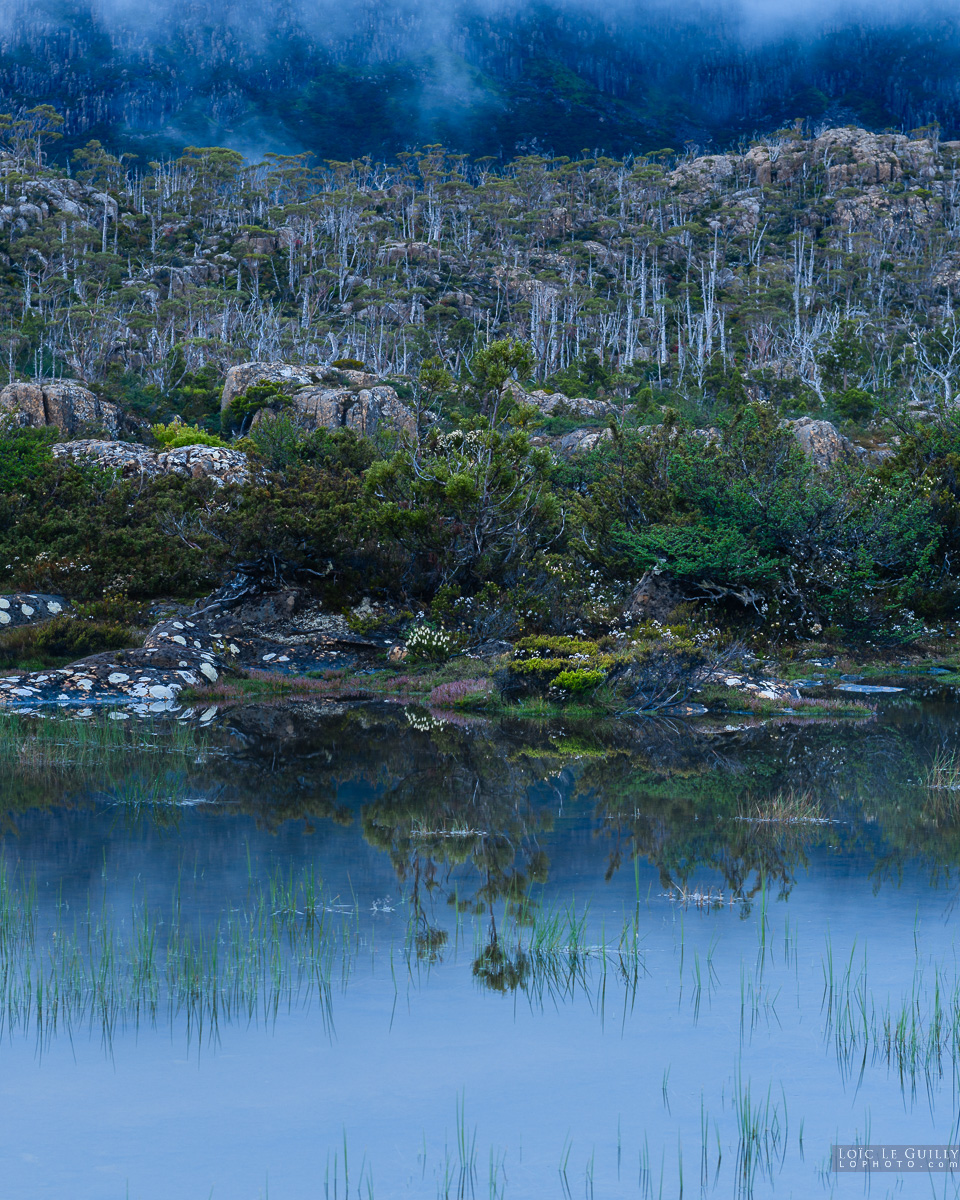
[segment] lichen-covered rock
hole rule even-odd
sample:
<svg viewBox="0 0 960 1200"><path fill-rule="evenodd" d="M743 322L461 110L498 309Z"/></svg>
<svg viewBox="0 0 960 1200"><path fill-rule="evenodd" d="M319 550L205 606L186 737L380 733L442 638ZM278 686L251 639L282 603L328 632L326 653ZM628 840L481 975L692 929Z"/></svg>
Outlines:
<svg viewBox="0 0 960 1200"><path fill-rule="evenodd" d="M169 711L179 707L178 694L186 687L198 688L216 682L232 668L218 656L208 652L173 645L103 653L83 659L65 668L25 673L0 679L0 707L102 705L129 705L137 711Z"/></svg>
<svg viewBox="0 0 960 1200"><path fill-rule="evenodd" d="M804 417L787 423L791 429L805 455L820 469L825 469L845 459L856 459L864 453L840 433L831 422Z"/></svg>
<svg viewBox="0 0 960 1200"><path fill-rule="evenodd" d="M826 130L812 142L806 142L772 138L752 147L744 157L745 164L752 168L758 183L762 185L790 180L804 165L825 164L830 187L852 184L867 185L896 181L902 177L905 167L912 172L921 173L932 155L932 147L929 142L918 142L897 134L875 134L861 128L851 126Z"/></svg>
<svg viewBox="0 0 960 1200"><path fill-rule="evenodd" d="M330 374L335 371L344 385L354 389L369 388L377 384L379 377L367 371L344 368L330 368L327 373Z"/></svg>
<svg viewBox="0 0 960 1200"><path fill-rule="evenodd" d="M241 484L249 478L247 456L244 452L223 447L213 447L202 445L181 447L157 453L156 460L160 474L174 474L195 478L211 478L218 482Z"/></svg>
<svg viewBox="0 0 960 1200"><path fill-rule="evenodd" d="M314 385L321 383L326 368L319 366L297 366L280 362L248 362L230 368L226 374L221 401L221 411L225 411L236 397L244 393L252 386L267 383L276 383L297 388Z"/></svg>
<svg viewBox="0 0 960 1200"><path fill-rule="evenodd" d="M321 384L317 386L302 388L293 396L291 412L298 424L309 429L325 428L332 429L341 427L345 421L346 408L356 399L355 394L348 389ZM254 423L269 419L275 414L264 408L254 417Z"/></svg>
<svg viewBox="0 0 960 1200"><path fill-rule="evenodd" d="M0 678L0 707L33 709L48 706L120 706L143 712L173 711L180 708L179 694L185 687L201 689L235 673L240 665L276 673L299 673L357 662L358 657L383 650L384 638L376 641L352 632L341 615L326 612L302 589L288 588L280 591L238 596L234 602L209 598L188 614L167 617L155 624L140 647L92 655L61 669L31 672ZM3 598L11 607L0 612L12 612L13 601L26 601L36 612L16 617L17 621L40 618L37 614L45 604L48 616L58 615L53 609L67 604L60 597L19 594Z"/></svg>
<svg viewBox="0 0 960 1200"><path fill-rule="evenodd" d="M284 384L292 403L292 414L304 428L350 428L362 436L370 436L382 429L416 431L416 419L413 411L401 402L392 386L377 385L377 376L360 370L327 368L318 366L300 367L282 363L248 363L229 369L222 396L222 409L226 409L234 398L257 384L272 382ZM269 407L256 413L255 422L271 419L275 414Z"/></svg>
<svg viewBox="0 0 960 1200"><path fill-rule="evenodd" d="M710 191L734 174L738 161L734 155L707 155L698 157L680 165L666 176L666 180L670 185L688 191Z"/></svg>
<svg viewBox="0 0 960 1200"><path fill-rule="evenodd" d="M394 389L390 386L383 385L359 390L354 402L346 408L344 426L363 436L371 436L381 429L416 433L416 417L412 410L400 401Z"/></svg>
<svg viewBox="0 0 960 1200"><path fill-rule="evenodd" d="M385 242L381 249L381 254L384 261L390 263L407 261L412 262L427 262L432 260L439 261L440 257L440 249L423 242L413 241L411 242Z"/></svg>
<svg viewBox="0 0 960 1200"><path fill-rule="evenodd" d="M0 630L28 624L33 624L62 615L70 610L69 602L62 596L38 593L23 593L19 592L0 596Z"/></svg>
<svg viewBox="0 0 960 1200"><path fill-rule="evenodd" d="M556 452L562 457L568 457L575 454L585 453L596 448L603 441L611 438L612 434L609 428L599 430L587 428L574 430L557 439L554 447Z"/></svg>
<svg viewBox="0 0 960 1200"><path fill-rule="evenodd" d="M510 391L517 402L535 407L545 416L549 417L560 411L565 411L576 416L599 417L608 415L614 411L612 405L608 401L594 400L584 397L569 397L559 392L550 393L541 389L528 392L515 382L508 385Z"/></svg>
<svg viewBox="0 0 960 1200"><path fill-rule="evenodd" d="M69 457L78 460L88 459L105 468L116 470L124 477L140 477L152 478L165 474L173 474L195 478L209 478L220 484L243 484L249 477L247 456L243 452L227 448L198 445L157 452L144 446L129 443L99 440L80 440L73 442L56 444L51 448L55 458Z"/></svg>
<svg viewBox="0 0 960 1200"><path fill-rule="evenodd" d="M116 405L100 399L87 389L75 381L67 380L41 384L20 382L10 383L0 391L0 412L8 413L17 423L33 427L54 426L68 437L86 431L101 430L112 437L117 437L120 427L120 410Z"/></svg>
<svg viewBox="0 0 960 1200"><path fill-rule="evenodd" d="M151 477L160 473L156 463L156 453L144 445L96 439L85 439L67 443L57 443L52 448L53 458L92 459L105 468L117 470L123 476L145 475Z"/></svg>
<svg viewBox="0 0 960 1200"><path fill-rule="evenodd" d="M400 400L394 388L384 385L355 389L320 385L301 389L293 395L291 412L299 424L307 429L328 428L348 428L362 436L371 436L381 429L414 433L416 429L416 418L414 412ZM256 414L255 422L269 419L274 415L266 408Z"/></svg>

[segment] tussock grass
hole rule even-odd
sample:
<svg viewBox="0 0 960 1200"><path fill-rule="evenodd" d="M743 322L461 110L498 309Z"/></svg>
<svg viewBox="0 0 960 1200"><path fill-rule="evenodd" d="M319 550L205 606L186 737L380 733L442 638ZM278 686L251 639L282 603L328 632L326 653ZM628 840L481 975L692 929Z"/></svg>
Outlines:
<svg viewBox="0 0 960 1200"><path fill-rule="evenodd" d="M809 793L790 791L785 792L781 791L770 797L746 806L741 805L737 820L753 823L792 825L803 824L820 825L831 824L832 820L824 815L819 801L812 797Z"/></svg>
<svg viewBox="0 0 960 1200"><path fill-rule="evenodd" d="M925 816L939 824L954 824L960 821L960 756L957 752L940 747L935 754L933 762L923 775L921 781L926 794L923 809Z"/></svg>
<svg viewBox="0 0 960 1200"><path fill-rule="evenodd" d="M960 755L955 751L948 751L941 746L937 751L933 762L925 774L923 782L926 787L933 791L940 792L960 792Z"/></svg>
<svg viewBox="0 0 960 1200"><path fill-rule="evenodd" d="M929 1095L945 1074L951 1077L955 1095L960 1086L960 982L955 971L935 962L923 961L918 950L909 986L900 997L877 998L870 985L866 950L858 960L855 946L846 960L836 961L829 938L822 961L823 987L822 1013L825 1042L833 1041L838 1063L847 1075L861 1076L867 1061L884 1065L896 1072L902 1089L914 1095L920 1082Z"/></svg>

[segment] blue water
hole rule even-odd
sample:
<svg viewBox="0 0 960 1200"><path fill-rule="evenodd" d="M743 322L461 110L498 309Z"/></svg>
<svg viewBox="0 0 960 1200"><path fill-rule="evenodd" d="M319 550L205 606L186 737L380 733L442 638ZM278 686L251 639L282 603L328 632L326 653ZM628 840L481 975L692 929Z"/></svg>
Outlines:
<svg viewBox="0 0 960 1200"><path fill-rule="evenodd" d="M646 854L608 871L615 841L604 805L602 760L584 791L581 766L527 777L527 788L497 809L528 828L522 863L536 850L549 862L525 893L542 910L583 920L578 975L562 955L552 982L531 976L503 994L480 984L473 963L491 935L491 911L456 913L450 898L475 899L486 879L475 863L396 861L364 837L364 813L390 793L391 775L348 767L336 782L341 819L269 818L269 796L247 762L220 767L216 787L231 778L229 802L130 815L98 792L10 815L2 843L7 868L35 882L42 925L54 910L101 913L122 927L133 904L169 914L175 898L184 924L207 925L249 903L251 883L284 874L321 876L326 907L345 912L351 946L336 970L328 1009L307 989L274 1012L198 1026L177 1012L125 1017L108 1031L95 1019L45 1032L26 1022L5 1030L0 1050L0 1197L163 1200L332 1197L349 1195L387 1197L697 1196L828 1196L867 1193L864 1180L836 1179L828 1170L831 1142L958 1142L954 1053L903 1079L874 1044L843 1054L828 1012L828 960L833 961L834 1003L864 1004L868 1018L916 991L923 1020L933 1011L932 971L939 969L948 1026L957 1001L956 886L944 861L900 847L894 871L876 871L892 840L870 813L806 831L787 886L750 875L750 898L704 863L688 864L685 904ZM868 1195L955 1195L950 1179L872 1179ZM757 1167L744 1170L739 1114L747 1091L760 1136ZM637 934L636 982L624 978L616 945L626 921ZM415 954L409 930L423 926L448 933L438 955ZM835 731L806 752L828 758L864 733ZM307 760L299 764L307 795L332 787L337 751L314 789ZM362 751L373 766L386 747L374 730ZM512 927L501 898L492 907L502 931ZM777 736L760 753L779 754ZM886 771L886 788L903 786Z"/></svg>

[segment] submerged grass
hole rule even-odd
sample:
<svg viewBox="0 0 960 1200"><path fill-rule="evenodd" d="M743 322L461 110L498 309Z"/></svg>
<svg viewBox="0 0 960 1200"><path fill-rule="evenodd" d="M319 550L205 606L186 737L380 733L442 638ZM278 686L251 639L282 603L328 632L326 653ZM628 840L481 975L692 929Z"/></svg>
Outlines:
<svg viewBox="0 0 960 1200"><path fill-rule="evenodd" d="M542 1009L549 1003L554 1005L579 995L603 1018L608 981L615 980L623 987L624 1019L635 1003L637 988L646 971L638 914L624 921L614 936L610 937L604 928L589 934L587 911L578 914L574 906L561 910L546 910L525 901L509 910L499 930L475 928L473 976L482 987L500 993L517 992L523 994L534 1009Z"/></svg>

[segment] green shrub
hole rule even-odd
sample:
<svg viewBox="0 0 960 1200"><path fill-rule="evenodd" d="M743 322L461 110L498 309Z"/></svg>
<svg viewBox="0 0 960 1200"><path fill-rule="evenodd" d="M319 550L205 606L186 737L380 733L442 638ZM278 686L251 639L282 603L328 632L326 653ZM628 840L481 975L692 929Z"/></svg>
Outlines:
<svg viewBox="0 0 960 1200"><path fill-rule="evenodd" d="M54 462L50 448L61 436L58 430L53 428L33 429L29 428L21 429L10 427L0 419L0 495L19 492Z"/></svg>
<svg viewBox="0 0 960 1200"><path fill-rule="evenodd" d="M250 386L245 392L234 397L222 417L222 424L224 433L234 429L244 432L251 427L254 415L266 407L272 411L279 411L290 406L293 402L284 389L284 385L277 382L266 382Z"/></svg>
<svg viewBox="0 0 960 1200"><path fill-rule="evenodd" d="M606 676L604 671L579 668L574 670L565 670L559 673L554 679L554 685L572 693L578 693L594 689L602 683Z"/></svg>
<svg viewBox="0 0 960 1200"><path fill-rule="evenodd" d="M151 426L151 433L157 442L166 450L197 445L219 447L224 447L228 444L220 438L196 426L186 425L176 420L168 424L156 424Z"/></svg>
<svg viewBox="0 0 960 1200"><path fill-rule="evenodd" d="M152 480L122 480L92 464L52 459L45 450L37 453L37 439L23 438L25 430L9 438L0 433L0 579L6 589L60 592L75 600L96 600L108 592L140 598L166 594L192 595L212 587L228 552L222 541L207 532L199 515L216 488L208 481L165 476ZM3 463L11 464L13 479L2 486ZM16 453L21 445L28 449L22 457ZM228 493L219 491L222 508Z"/></svg>
<svg viewBox="0 0 960 1200"><path fill-rule="evenodd" d="M942 532L933 518L938 494L920 478L909 479L889 466L877 474L852 473L842 464L826 471L812 466L771 406L746 405L719 438L704 438L670 422L652 436L621 431L599 454L597 469L583 487L584 552L609 575L633 584L652 568L680 580L690 595L723 599L778 637L796 633L813 612L821 623L843 624L848 631L866 634L928 603L932 589L945 587L936 564L942 560Z"/></svg>
<svg viewBox="0 0 960 1200"><path fill-rule="evenodd" d="M558 688L563 693L574 694L595 688L602 683L615 660L614 655L601 650L597 642L565 636L537 635L524 638L517 642L515 649L516 655L507 668L505 691L521 695L553 695Z"/></svg>
<svg viewBox="0 0 960 1200"><path fill-rule="evenodd" d="M870 393L860 388L849 388L837 397L834 402L834 407L839 415L846 420L857 423L865 422L872 416L878 405L877 398Z"/></svg>

